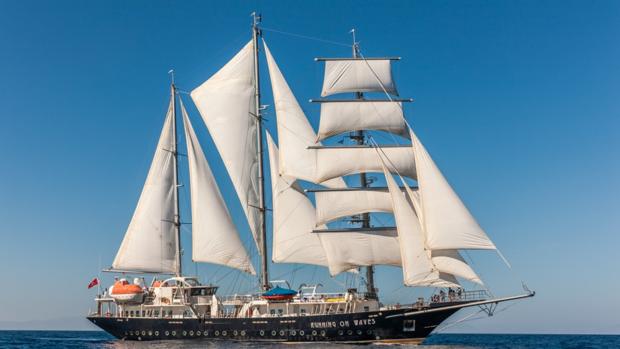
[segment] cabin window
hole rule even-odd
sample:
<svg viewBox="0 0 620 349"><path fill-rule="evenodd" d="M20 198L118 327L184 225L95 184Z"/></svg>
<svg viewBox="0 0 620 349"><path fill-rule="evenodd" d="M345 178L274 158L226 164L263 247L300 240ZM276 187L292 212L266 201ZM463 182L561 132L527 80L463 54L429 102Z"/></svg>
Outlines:
<svg viewBox="0 0 620 349"><path fill-rule="evenodd" d="M278 315L283 315L283 309L278 309Z"/></svg>
<svg viewBox="0 0 620 349"><path fill-rule="evenodd" d="M168 310L168 317L172 317L173 313L172 314L172 310Z"/></svg>
<svg viewBox="0 0 620 349"><path fill-rule="evenodd" d="M134 317L134 311L132 311L134 310L130 311L130 317Z"/></svg>
<svg viewBox="0 0 620 349"><path fill-rule="evenodd" d="M142 317L145 317L146 316L146 312L144 309L142 312Z"/></svg>
<svg viewBox="0 0 620 349"><path fill-rule="evenodd" d="M370 310L369 307L370 306L364 306L364 311L367 312Z"/></svg>
<svg viewBox="0 0 620 349"><path fill-rule="evenodd" d="M160 311L158 310L154 310L154 317L159 317Z"/></svg>
<svg viewBox="0 0 620 349"><path fill-rule="evenodd" d="M300 314L302 315L306 315L306 310L305 308L301 308L300 310Z"/></svg>
<svg viewBox="0 0 620 349"><path fill-rule="evenodd" d="M275 315L275 309L271 309L270 312L271 315Z"/></svg>
<svg viewBox="0 0 620 349"><path fill-rule="evenodd" d="M415 320L404 320L403 323L403 331L406 332L410 332L415 331Z"/></svg>

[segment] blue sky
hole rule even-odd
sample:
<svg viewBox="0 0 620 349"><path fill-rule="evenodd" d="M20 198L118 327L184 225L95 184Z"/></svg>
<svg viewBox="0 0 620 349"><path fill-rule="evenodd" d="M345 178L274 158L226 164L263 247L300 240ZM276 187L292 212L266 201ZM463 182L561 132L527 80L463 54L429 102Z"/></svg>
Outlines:
<svg viewBox="0 0 620 349"><path fill-rule="evenodd" d="M110 265L133 211L152 156L167 105L169 68L175 68L180 89L192 90L224 64L250 37L250 13L256 9L264 15L264 27L340 42L350 43L349 30L355 26L365 56L403 56L395 70L400 93L417 101L407 109L407 117L451 183L514 267L509 271L493 253L473 253L474 265L496 295L519 293L522 279L539 294L491 318L459 324L450 330L472 332L620 333L618 259L620 208L620 108L617 101L620 84L620 3L613 1L389 1L187 2L157 1L53 2L5 1L0 4L0 148L3 154L0 171L0 274L5 281L0 298L0 326L30 327L35 319L50 324L61 318L80 319L92 305L93 292L85 288L101 267ZM348 56L347 47L265 31L265 38L288 81L316 128L318 109L305 101L319 95L323 68L312 60L317 56ZM197 132L246 242L249 235L231 185L212 142L193 105L186 99ZM222 291L249 288L252 280L219 268L192 265L185 255L188 272L223 283ZM406 302L416 296L415 291L402 289L400 272L393 268L379 268L377 277L384 300ZM327 288L336 289L344 277L332 281L321 268L277 265L273 273L295 281L323 281ZM275 114L270 110L266 127L275 134ZM262 80L266 104L272 104L268 81Z"/></svg>

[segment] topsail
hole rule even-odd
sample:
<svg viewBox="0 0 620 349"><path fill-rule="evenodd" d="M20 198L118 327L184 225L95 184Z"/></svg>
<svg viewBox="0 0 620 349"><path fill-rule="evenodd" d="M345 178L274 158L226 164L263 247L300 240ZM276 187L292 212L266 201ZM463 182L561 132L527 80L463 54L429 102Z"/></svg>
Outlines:
<svg viewBox="0 0 620 349"><path fill-rule="evenodd" d="M321 96L326 96L339 93L362 92L386 92L391 94L398 95L395 84L392 77L391 63L391 59L323 59L325 62L325 72L322 92Z"/></svg>

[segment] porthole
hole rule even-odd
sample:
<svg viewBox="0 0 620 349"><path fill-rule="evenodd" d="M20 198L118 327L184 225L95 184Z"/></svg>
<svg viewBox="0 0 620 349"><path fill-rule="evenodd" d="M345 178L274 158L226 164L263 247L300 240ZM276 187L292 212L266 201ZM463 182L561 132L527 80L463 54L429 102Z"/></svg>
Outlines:
<svg viewBox="0 0 620 349"><path fill-rule="evenodd" d="M237 336L238 335L238 331L236 330L234 330L233 333L234 336Z"/></svg>
<svg viewBox="0 0 620 349"><path fill-rule="evenodd" d="M159 336L159 331L155 331L154 334L155 332L155 336Z"/></svg>
<svg viewBox="0 0 620 349"><path fill-rule="evenodd" d="M312 336L316 336L317 335L317 331L315 330L312 331Z"/></svg>
<svg viewBox="0 0 620 349"><path fill-rule="evenodd" d="M190 336L193 336L194 334L193 330L192 332L191 330L189 333Z"/></svg>
<svg viewBox="0 0 620 349"><path fill-rule="evenodd" d="M227 331L223 330L225 331L222 331L222 336L226 336L227 335Z"/></svg>
<svg viewBox="0 0 620 349"><path fill-rule="evenodd" d="M133 335L133 331L130 331L129 333L132 337Z"/></svg>
<svg viewBox="0 0 620 349"><path fill-rule="evenodd" d="M366 333L369 335L372 335L373 331L369 329L369 331L368 329Z"/></svg>
<svg viewBox="0 0 620 349"><path fill-rule="evenodd" d="M183 336L187 336L187 331L183 331L182 334Z"/></svg>
<svg viewBox="0 0 620 349"><path fill-rule="evenodd" d="M294 336L296 335L296 331L295 330L291 330L290 333L293 337Z"/></svg>
<svg viewBox="0 0 620 349"><path fill-rule="evenodd" d="M168 336L170 335L170 332L169 331L165 331L165 335Z"/></svg>
<svg viewBox="0 0 620 349"><path fill-rule="evenodd" d="M201 331L197 331L196 334L197 336L201 336Z"/></svg>
<svg viewBox="0 0 620 349"><path fill-rule="evenodd" d="M261 335L259 336L264 336L265 333L264 330L260 330L259 334Z"/></svg>
<svg viewBox="0 0 620 349"><path fill-rule="evenodd" d="M338 330L338 335L342 336L344 332L342 330Z"/></svg>
<svg viewBox="0 0 620 349"><path fill-rule="evenodd" d="M246 335L246 331L244 330L241 331L241 336L245 336Z"/></svg>
<svg viewBox="0 0 620 349"><path fill-rule="evenodd" d="M302 330L299 331L300 336L304 336L305 332Z"/></svg>
<svg viewBox="0 0 620 349"><path fill-rule="evenodd" d="M281 330L279 333L280 336L284 336L285 335L285 331Z"/></svg>
<svg viewBox="0 0 620 349"><path fill-rule="evenodd" d="M358 335L361 335L362 334L362 330L357 329L359 330L356 331Z"/></svg>
<svg viewBox="0 0 620 349"><path fill-rule="evenodd" d="M141 333L143 337L144 336L146 335L146 331L143 330Z"/></svg>
<svg viewBox="0 0 620 349"><path fill-rule="evenodd" d="M176 336L176 331L172 331L172 336Z"/></svg>
<svg viewBox="0 0 620 349"><path fill-rule="evenodd" d="M208 336L208 331L204 331L204 335L205 337Z"/></svg>
<svg viewBox="0 0 620 349"><path fill-rule="evenodd" d="M348 335L352 335L353 333L353 331L352 330L348 330L347 333Z"/></svg>
<svg viewBox="0 0 620 349"><path fill-rule="evenodd" d="M214 336L219 336L219 332L220 333L217 329L214 334L216 335Z"/></svg>
<svg viewBox="0 0 620 349"><path fill-rule="evenodd" d="M151 336L153 335L153 333L150 329L150 331L148 331L148 335Z"/></svg>
<svg viewBox="0 0 620 349"><path fill-rule="evenodd" d="M276 333L278 333L274 330L272 330L271 333L272 336L276 336Z"/></svg>
<svg viewBox="0 0 620 349"><path fill-rule="evenodd" d="M325 330L321 330L320 333L321 336L325 337L326 335L326 331Z"/></svg>

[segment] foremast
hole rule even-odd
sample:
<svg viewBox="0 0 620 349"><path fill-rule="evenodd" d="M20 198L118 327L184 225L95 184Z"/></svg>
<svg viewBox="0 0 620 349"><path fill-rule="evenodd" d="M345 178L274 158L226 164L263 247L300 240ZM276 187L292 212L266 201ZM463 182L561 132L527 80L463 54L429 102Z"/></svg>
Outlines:
<svg viewBox="0 0 620 349"><path fill-rule="evenodd" d="M260 276L261 288L265 291L270 288L269 282L268 265L268 256L266 232L266 213L264 189L263 144L263 126L262 122L260 85L259 72L259 59L258 38L262 35L258 25L261 20L261 16L253 11L252 16L253 21L252 28L252 35L254 59L254 87L255 91L254 95L257 124L256 133L257 131L257 145L259 192L259 202L260 220L259 227L260 243L259 250L261 267Z"/></svg>
<svg viewBox="0 0 620 349"><path fill-rule="evenodd" d="M377 290L374 281L374 266L371 265L366 267L366 280L367 292L370 296L375 297L377 296ZM356 40L355 29L352 29L351 32L353 41L352 48L352 54L353 58L358 59L360 55L359 43ZM355 140L358 145L366 145L366 138L364 130L360 130L355 132L355 133L351 138ZM361 214L361 220L362 228L367 229L371 227L370 222L370 214L366 212ZM367 188L370 184L365 172L359 173L360 188ZM357 100L363 100L364 96L362 92L356 92L355 94Z"/></svg>

